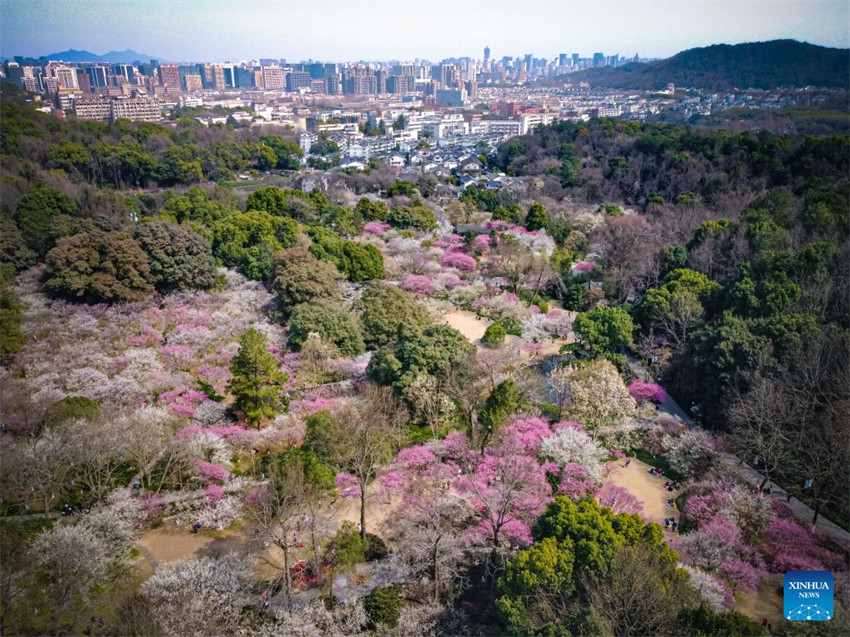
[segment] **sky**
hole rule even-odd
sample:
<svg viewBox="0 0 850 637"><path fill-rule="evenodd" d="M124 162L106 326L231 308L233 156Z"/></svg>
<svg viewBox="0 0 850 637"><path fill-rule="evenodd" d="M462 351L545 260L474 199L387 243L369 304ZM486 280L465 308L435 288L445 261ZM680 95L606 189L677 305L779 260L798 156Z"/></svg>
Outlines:
<svg viewBox="0 0 850 637"><path fill-rule="evenodd" d="M489 44L494 58L528 54L550 58L562 52L590 57L594 52L646 57L668 57L684 49L718 43L734 43L791 38L834 47L850 47L850 1L846 0L567 0L389 0L383 1L321 0L0 0L0 56L38 56L74 48L102 54L110 50L130 49L171 61L241 61L267 57L298 61L312 59L324 61L441 59L447 57L483 57L483 47Z"/></svg>

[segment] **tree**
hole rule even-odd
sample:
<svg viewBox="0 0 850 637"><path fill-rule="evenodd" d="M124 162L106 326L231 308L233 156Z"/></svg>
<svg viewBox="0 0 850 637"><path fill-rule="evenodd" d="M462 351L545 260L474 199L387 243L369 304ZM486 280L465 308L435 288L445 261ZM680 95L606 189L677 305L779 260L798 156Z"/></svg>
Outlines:
<svg viewBox="0 0 850 637"><path fill-rule="evenodd" d="M667 436L662 441L665 456L673 469L688 478L699 477L706 473L717 460L717 453L710 435L703 431L691 430L679 436Z"/></svg>
<svg viewBox="0 0 850 637"><path fill-rule="evenodd" d="M496 434L499 430L520 407L520 392L516 382L511 379L506 379L498 384L488 395L479 412L479 421L484 431L482 436L471 427L471 437L473 444L476 448L483 447L492 435Z"/></svg>
<svg viewBox="0 0 850 637"><path fill-rule="evenodd" d="M376 281L367 286L355 307L360 311L360 319L366 347L372 351L389 345L395 342L400 328L423 328L431 322L426 309L416 302L412 295L392 286Z"/></svg>
<svg viewBox="0 0 850 637"><path fill-rule="evenodd" d="M77 205L74 200L59 190L51 186L43 185L34 188L18 200L17 205L16 223L27 245L42 258L52 247L57 237L62 235L56 233L57 229L56 219L62 215L69 216L77 215Z"/></svg>
<svg viewBox="0 0 850 637"><path fill-rule="evenodd" d="M215 271L211 248L209 241L196 233L188 226L172 224L164 221L153 221L139 225L134 233L135 239L148 257L151 271L152 282L158 292L165 293L176 290L209 289L215 282Z"/></svg>
<svg viewBox="0 0 850 637"><path fill-rule="evenodd" d="M628 421L635 414L636 405L627 388L616 370L610 362L601 360L583 366L571 365L569 377L571 401L567 412L577 420L591 433L594 440L601 434L616 433L618 427Z"/></svg>
<svg viewBox="0 0 850 637"><path fill-rule="evenodd" d="M364 608L372 626L383 625L393 629L397 626L402 603L399 597L399 592L396 586L390 586L388 587L378 587L372 590L364 599Z"/></svg>
<svg viewBox="0 0 850 637"><path fill-rule="evenodd" d="M397 408L394 400L387 395L386 390L367 388L362 401L346 409L335 417L326 418L327 431L320 433L316 427L308 429L305 445L315 450L320 459L342 470L337 476L337 484L343 497L357 497L360 501L360 528L361 538L366 539L367 486L377 477L379 469L390 460L392 454L394 421Z"/></svg>
<svg viewBox="0 0 850 637"><path fill-rule="evenodd" d="M289 376L280 370L277 360L268 350L268 343L266 337L256 329L251 328L242 335L238 354L232 360L230 366L232 377L228 384L227 388L235 397L233 405L235 409L244 413L248 421L259 429L261 422L274 416L281 409L286 407L286 399L281 396Z"/></svg>
<svg viewBox="0 0 850 637"><path fill-rule="evenodd" d="M598 483L601 479L600 470L600 464L605 453L589 435L579 428L567 426L559 429L551 436L542 441L540 449L540 455L557 463L561 469L569 463L583 467L587 475Z"/></svg>
<svg viewBox="0 0 850 637"><path fill-rule="evenodd" d="M26 341L26 335L21 328L21 322L25 305L21 302L12 286L0 280L0 362L4 362L19 351ZM12 282L14 279L14 270L6 264L1 264L0 268L10 269L12 273Z"/></svg>
<svg viewBox="0 0 850 637"><path fill-rule="evenodd" d="M167 635L197 635L230 634L238 632L244 621L244 608L250 604L249 592L251 584L248 569L249 563L242 557L229 553L220 558L205 556L199 559L188 559L171 562L161 565L150 579L143 584L141 592L156 608L154 616L158 630Z"/></svg>
<svg viewBox="0 0 850 637"><path fill-rule="evenodd" d="M505 330L499 322L494 322L487 327L481 341L486 346L495 348L503 344L506 336Z"/></svg>
<svg viewBox="0 0 850 637"><path fill-rule="evenodd" d="M22 270L34 264L37 258L36 253L29 248L16 224L10 218L5 209L0 209L0 264L11 263L15 270Z"/></svg>
<svg viewBox="0 0 850 637"><path fill-rule="evenodd" d="M252 518L259 526L267 538L282 551L284 560L283 567L284 592L288 608L292 606L292 586L290 562L292 549L298 544L297 535L301 530L305 513L326 500L328 494L333 488L333 473L321 464L312 452L294 449L280 455L269 468L269 483L251 492L246 498ZM318 552L314 533L313 541L314 554ZM311 521L315 523L316 517L312 516Z"/></svg>
<svg viewBox="0 0 850 637"><path fill-rule="evenodd" d="M334 265L317 259L309 252L301 248L291 248L274 256L274 278L271 287L277 298L277 303L285 317L289 316L294 306L322 298L334 298L338 293L338 288L342 277Z"/></svg>
<svg viewBox="0 0 850 637"><path fill-rule="evenodd" d="M541 230L546 228L548 224L548 217L544 206L539 202L534 202L529 209L526 217L525 224L526 229L533 231Z"/></svg>
<svg viewBox="0 0 850 637"><path fill-rule="evenodd" d="M449 326L440 325L421 328L402 328L394 345L376 352L370 361L367 372L371 378L384 385L392 385L399 393L418 376L422 374L437 376L458 364L474 352L474 348L464 336Z"/></svg>
<svg viewBox="0 0 850 637"><path fill-rule="evenodd" d="M358 201L354 208L354 214L357 219L365 223L376 221L386 222L389 217L389 211L386 205L383 201L373 201L365 197L361 197Z"/></svg>
<svg viewBox="0 0 850 637"><path fill-rule="evenodd" d="M73 301L83 301L88 303L132 301L141 300L153 291L151 272L147 256L128 233L94 231L60 239L47 256L44 288L52 294Z"/></svg>
<svg viewBox="0 0 850 637"><path fill-rule="evenodd" d="M239 267L247 277L257 280L269 280L272 274L274 254L292 245L298 234L298 224L290 219L255 210L249 210L248 212L231 214L217 222L213 228L213 251L218 263L228 267Z"/></svg>
<svg viewBox="0 0 850 637"><path fill-rule="evenodd" d="M279 136L264 136L259 139L263 144L274 150L276 158L275 168L285 170L297 170L300 165L300 159L303 154L302 150L297 143L284 139Z"/></svg>
<svg viewBox="0 0 850 637"><path fill-rule="evenodd" d="M597 306L593 310L579 314L574 323L574 330L581 340L589 346L591 350L599 354L612 354L631 344L634 327L631 317L624 309L603 306Z"/></svg>
<svg viewBox="0 0 850 637"><path fill-rule="evenodd" d="M340 269L351 281L358 282L384 278L384 266L382 253L374 245L362 244L350 241L343 242Z"/></svg>
<svg viewBox="0 0 850 637"><path fill-rule="evenodd" d="M311 333L318 333L323 340L334 344L343 356L358 356L365 351L362 333L355 317L346 309L334 301L327 299L317 299L308 303L303 303L294 307L289 324L289 343L296 350L305 342Z"/></svg>
<svg viewBox="0 0 850 637"><path fill-rule="evenodd" d="M430 230L436 228L436 216L432 210L419 201L407 206L401 205L397 205L392 208L387 219L387 220L393 227L402 228L410 228L420 230Z"/></svg>
<svg viewBox="0 0 850 637"><path fill-rule="evenodd" d="M568 405L570 394L570 383L572 375L572 371L568 365L561 364L551 371L548 377L550 386L552 390L554 398L558 408L556 420L560 421L562 417L564 408Z"/></svg>
<svg viewBox="0 0 850 637"><path fill-rule="evenodd" d="M393 542L405 559L409 561L416 571L423 570L430 576L432 585L432 604L439 605L441 591L453 585L452 571L462 566L464 548L461 535L463 527L469 519L469 513L462 499L453 490L451 485L456 476L456 470L451 463L441 462L430 448L424 445L418 445L401 450L390 467L379 479L384 487L392 494L400 494L402 505L397 509L399 526L393 525L398 537Z"/></svg>
<svg viewBox="0 0 850 637"><path fill-rule="evenodd" d="M798 409L793 398L784 391L773 381L762 379L747 393L739 396L729 409L729 423L734 426L731 433L732 443L738 455L747 460L759 459L755 468L765 476L759 488L764 487L774 473L788 463L792 457L793 449L790 437L791 428L798 417Z"/></svg>

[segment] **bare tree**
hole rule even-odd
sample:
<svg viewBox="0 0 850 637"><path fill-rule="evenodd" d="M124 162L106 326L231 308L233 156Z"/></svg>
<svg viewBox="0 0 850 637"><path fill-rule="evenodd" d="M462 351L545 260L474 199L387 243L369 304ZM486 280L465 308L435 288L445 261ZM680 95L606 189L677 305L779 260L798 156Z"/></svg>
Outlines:
<svg viewBox="0 0 850 637"><path fill-rule="evenodd" d="M747 394L738 396L729 410L729 420L734 426L732 433L733 446L742 457L749 459L759 458L757 468L765 476L759 488L764 487L776 470L782 468L791 459L793 451L789 434L798 414L796 401L773 382L768 380L761 380Z"/></svg>
<svg viewBox="0 0 850 637"><path fill-rule="evenodd" d="M113 480L120 466L126 447L126 439L116 421L105 418L99 418L93 421L83 420L74 420L69 423L71 436L70 453L75 461L74 477L87 488L95 504L99 505L104 503L107 495L113 488Z"/></svg>

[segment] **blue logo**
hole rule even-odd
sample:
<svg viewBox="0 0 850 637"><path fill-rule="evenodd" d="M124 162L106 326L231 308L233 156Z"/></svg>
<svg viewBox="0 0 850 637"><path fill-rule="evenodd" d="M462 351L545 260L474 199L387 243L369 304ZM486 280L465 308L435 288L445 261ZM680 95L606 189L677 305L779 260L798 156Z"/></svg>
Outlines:
<svg viewBox="0 0 850 637"><path fill-rule="evenodd" d="M825 571L790 571L784 575L784 615L786 619L794 621L826 621L833 618L833 591L834 579L832 573Z"/></svg>

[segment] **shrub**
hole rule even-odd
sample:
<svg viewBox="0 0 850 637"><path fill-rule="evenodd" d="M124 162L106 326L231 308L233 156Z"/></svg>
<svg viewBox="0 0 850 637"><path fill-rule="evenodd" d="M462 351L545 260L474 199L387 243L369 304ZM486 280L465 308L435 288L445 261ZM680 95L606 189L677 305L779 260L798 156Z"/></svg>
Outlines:
<svg viewBox="0 0 850 637"><path fill-rule="evenodd" d="M506 336L505 330L499 322L494 322L486 328L485 332L481 340L483 344L489 347L497 347L504 343Z"/></svg>
<svg viewBox="0 0 850 637"><path fill-rule="evenodd" d="M445 267L451 267L466 272L471 272L475 270L477 265L476 260L471 256L458 252L449 252L444 255L441 260L441 264Z"/></svg>
<svg viewBox="0 0 850 637"><path fill-rule="evenodd" d="M629 384L628 389L630 394L637 404L643 404L649 401L659 403L663 403L666 398L666 391L658 384L642 381L638 379Z"/></svg>
<svg viewBox="0 0 850 637"><path fill-rule="evenodd" d="M373 589L364 599L364 608L368 617L373 626L384 625L394 629L397 625L401 607L401 601L398 594L398 590L396 586L382 587Z"/></svg>

